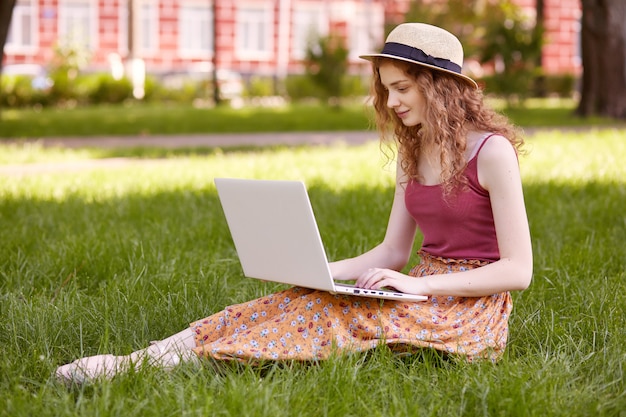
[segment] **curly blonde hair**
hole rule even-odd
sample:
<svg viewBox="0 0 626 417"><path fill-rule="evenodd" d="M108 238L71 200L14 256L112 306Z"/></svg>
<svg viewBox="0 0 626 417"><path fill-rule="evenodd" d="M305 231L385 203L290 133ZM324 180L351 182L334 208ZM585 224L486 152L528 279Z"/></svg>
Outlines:
<svg viewBox="0 0 626 417"><path fill-rule="evenodd" d="M466 140L469 129L495 133L507 138L519 153L524 141L516 128L504 117L485 105L482 91L470 85L459 78L441 71L435 71L403 61L376 57L373 62L372 92L376 126L381 136L382 143L387 143L390 147L397 143L397 151L402 157L402 168L409 178L417 181L421 180L418 168L420 156L424 149L435 147L440 148L441 183L446 196L466 184L464 173L467 162L464 155L467 145ZM388 92L380 78L380 66L384 63L390 63L403 71L416 82L416 86L427 104L424 123L416 126L405 126L392 109L387 106Z"/></svg>

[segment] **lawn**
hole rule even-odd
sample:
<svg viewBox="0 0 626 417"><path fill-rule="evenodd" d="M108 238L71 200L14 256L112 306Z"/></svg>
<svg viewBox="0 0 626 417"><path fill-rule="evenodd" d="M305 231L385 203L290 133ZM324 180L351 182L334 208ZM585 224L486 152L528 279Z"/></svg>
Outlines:
<svg viewBox="0 0 626 417"><path fill-rule="evenodd" d="M70 109L47 108L41 109L3 109L0 127L0 139L31 139L51 137L82 137L120 135L145 135L191 134L312 131L365 130L371 126L368 107L361 103L350 103L338 108L302 104L273 108L249 107L238 109L223 107L212 109L194 107L190 105L168 105L160 104L81 107ZM491 100L493 106L509 116L516 124L526 127L578 127L592 124L604 126L618 124L615 120L599 118L581 119L573 115L576 104L573 100L534 99L527 101L526 106L521 108L506 108L501 101ZM626 127L622 121L621 126Z"/></svg>
<svg viewBox="0 0 626 417"><path fill-rule="evenodd" d="M45 108L41 110L29 109L4 109L0 126L0 138L23 139L27 138L114 135L198 134L209 133L240 133L257 132L302 131L365 130L370 125L363 104L354 104L338 108L333 108L314 105L301 105L273 108L252 107L240 109L225 107L211 109L207 108L197 108L190 105L178 105L149 104L145 105L80 107L72 109Z"/></svg>
<svg viewBox="0 0 626 417"><path fill-rule="evenodd" d="M515 293L509 347L500 363L465 364L442 359L428 351L409 357L394 357L383 347L367 354L336 358L317 364L287 363L259 366L232 365L217 372L208 364L200 369L187 364L171 372L147 369L92 386L67 388L50 378L56 366L83 355L107 352L127 353L184 328L189 321L206 316L226 306L277 290L282 286L243 278L212 182L215 176L305 179L331 260L355 255L375 245L383 236L393 186L393 168L386 164L377 145L282 148L180 153L156 162L141 160L115 167L31 175L4 174L0 176L0 353L0 416L169 416L367 416L624 416L626 408L626 327L626 218L624 210L626 196L626 130L599 129L578 133L543 132L529 137L527 154L520 159L535 256L534 282L527 291ZM99 159L98 150L51 150L28 146L0 146L6 165L13 155L27 161Z"/></svg>

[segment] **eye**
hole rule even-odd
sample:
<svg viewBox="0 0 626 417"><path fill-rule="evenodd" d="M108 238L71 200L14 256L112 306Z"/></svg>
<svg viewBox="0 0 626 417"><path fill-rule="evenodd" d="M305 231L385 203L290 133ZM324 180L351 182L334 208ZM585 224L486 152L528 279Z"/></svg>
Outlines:
<svg viewBox="0 0 626 417"><path fill-rule="evenodd" d="M409 90L410 88L410 86L406 84L400 84L402 85L397 85L395 89L399 92L405 92Z"/></svg>

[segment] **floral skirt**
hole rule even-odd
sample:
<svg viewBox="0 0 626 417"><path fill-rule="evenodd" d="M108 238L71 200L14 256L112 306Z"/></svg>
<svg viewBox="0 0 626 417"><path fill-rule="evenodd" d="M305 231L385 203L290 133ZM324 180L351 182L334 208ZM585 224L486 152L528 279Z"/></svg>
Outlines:
<svg viewBox="0 0 626 417"><path fill-rule="evenodd" d="M221 360L257 361L264 360L297 360L306 361L324 359L336 353L365 351L384 343L396 351L409 352L417 348L431 348L463 357L470 361L477 359L498 360L505 348L508 331L508 320L512 307L510 294L505 292L483 297L432 296L425 302L412 302L383 300L347 295L339 295L317 290L295 287L241 304L230 306L215 314L190 324L196 335L196 347L194 351L199 355ZM421 262L411 270L410 275L416 278L436 274L457 272L483 266L486 262L437 258L420 251Z"/></svg>

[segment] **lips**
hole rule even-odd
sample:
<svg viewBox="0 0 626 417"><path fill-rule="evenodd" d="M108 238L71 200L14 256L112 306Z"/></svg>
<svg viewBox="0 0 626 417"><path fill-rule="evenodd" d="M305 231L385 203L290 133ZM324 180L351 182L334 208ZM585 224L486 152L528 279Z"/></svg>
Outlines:
<svg viewBox="0 0 626 417"><path fill-rule="evenodd" d="M397 116L402 119L402 118L406 117L409 113L408 109L407 111L397 112L396 113Z"/></svg>

